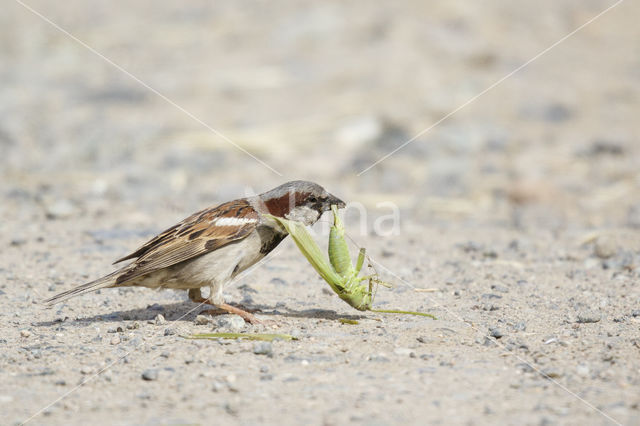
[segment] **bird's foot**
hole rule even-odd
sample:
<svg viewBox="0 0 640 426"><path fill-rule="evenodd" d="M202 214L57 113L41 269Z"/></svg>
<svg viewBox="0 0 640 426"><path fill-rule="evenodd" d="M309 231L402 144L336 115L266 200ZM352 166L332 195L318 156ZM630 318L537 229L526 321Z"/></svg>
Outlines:
<svg viewBox="0 0 640 426"><path fill-rule="evenodd" d="M211 315L232 314L238 315L242 318L247 322L251 324L263 324L263 321L260 320L253 315L251 313L237 307L224 303L218 305L214 305L216 309L212 309L201 312L207 314ZM214 303L208 302L206 302L212 304Z"/></svg>
<svg viewBox="0 0 640 426"><path fill-rule="evenodd" d="M249 313L254 313L261 312L261 309L259 308L255 308L247 307L241 304L235 304L235 303L231 305L231 306L235 307Z"/></svg>

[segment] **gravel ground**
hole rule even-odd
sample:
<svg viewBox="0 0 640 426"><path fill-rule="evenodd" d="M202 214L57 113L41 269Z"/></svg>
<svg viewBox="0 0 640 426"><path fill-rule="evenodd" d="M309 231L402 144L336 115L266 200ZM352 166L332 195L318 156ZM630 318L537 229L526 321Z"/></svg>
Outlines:
<svg viewBox="0 0 640 426"><path fill-rule="evenodd" d="M126 9L104 1L53 3L35 0L27 4L148 84L140 84L15 2L7 2L0 17L0 253L0 424L174 424L640 424L640 83L640 4L625 1L369 171L357 174L611 5L613 1L469 2L262 2L127 2ZM345 225L359 245L367 247L381 276L396 287L377 291L376 306L432 312L439 319L356 312L330 292L289 240L227 291L228 300L260 309L259 317L275 321L271 326L248 326L230 317L208 317L181 292L109 288L45 310L37 301L111 271L111 262L195 210L300 178L316 181L338 196L365 209L348 208ZM267 342L185 340L182 335L213 330L288 333L298 340ZM283 175L278 175L193 119L201 119ZM388 226L392 205L397 207L399 226L390 233Z"/></svg>

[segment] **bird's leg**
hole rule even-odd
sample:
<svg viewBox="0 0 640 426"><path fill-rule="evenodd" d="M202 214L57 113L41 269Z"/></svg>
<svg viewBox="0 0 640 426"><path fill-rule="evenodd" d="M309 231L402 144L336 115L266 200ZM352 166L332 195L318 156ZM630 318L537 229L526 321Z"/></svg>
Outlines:
<svg viewBox="0 0 640 426"><path fill-rule="evenodd" d="M188 296L191 301L195 303L203 304L204 303L215 306L215 304L207 298L204 298L201 293L201 288L193 288L188 290ZM221 315L229 313L221 308L219 309L210 309L202 312L211 315Z"/></svg>
<svg viewBox="0 0 640 426"><path fill-rule="evenodd" d="M188 296L191 301L195 303L208 303L208 299L202 297L200 288L193 288L188 290Z"/></svg>
<svg viewBox="0 0 640 426"><path fill-rule="evenodd" d="M209 315L234 314L238 315L246 321L252 324L258 324L263 323L250 313L242 309L223 302L221 303L215 303L209 298L202 297L200 288L196 288L194 289L189 289L188 294L190 300L196 303L206 303L215 307L215 309L211 309L201 312Z"/></svg>

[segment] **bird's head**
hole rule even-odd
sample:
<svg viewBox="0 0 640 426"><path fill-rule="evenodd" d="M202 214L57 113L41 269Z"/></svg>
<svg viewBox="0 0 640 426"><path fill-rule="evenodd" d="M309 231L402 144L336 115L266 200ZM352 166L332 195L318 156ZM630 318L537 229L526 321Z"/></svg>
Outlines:
<svg viewBox="0 0 640 426"><path fill-rule="evenodd" d="M342 200L329 193L319 185L315 183L307 181L292 181L281 185L271 190L261 194L259 196L268 213L280 217L301 222L307 225L311 225L315 223L325 211L329 211L332 205L336 205L340 208L344 208L345 204Z"/></svg>

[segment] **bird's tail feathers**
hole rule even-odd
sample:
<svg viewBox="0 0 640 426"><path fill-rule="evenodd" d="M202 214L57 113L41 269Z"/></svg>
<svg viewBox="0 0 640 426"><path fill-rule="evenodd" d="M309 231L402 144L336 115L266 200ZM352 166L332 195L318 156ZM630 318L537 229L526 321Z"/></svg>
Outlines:
<svg viewBox="0 0 640 426"><path fill-rule="evenodd" d="M50 306L67 300L73 297L77 296L104 288L109 287L114 285L117 277L122 271L115 271L115 272L93 281L78 286L54 296L41 302L43 304Z"/></svg>

